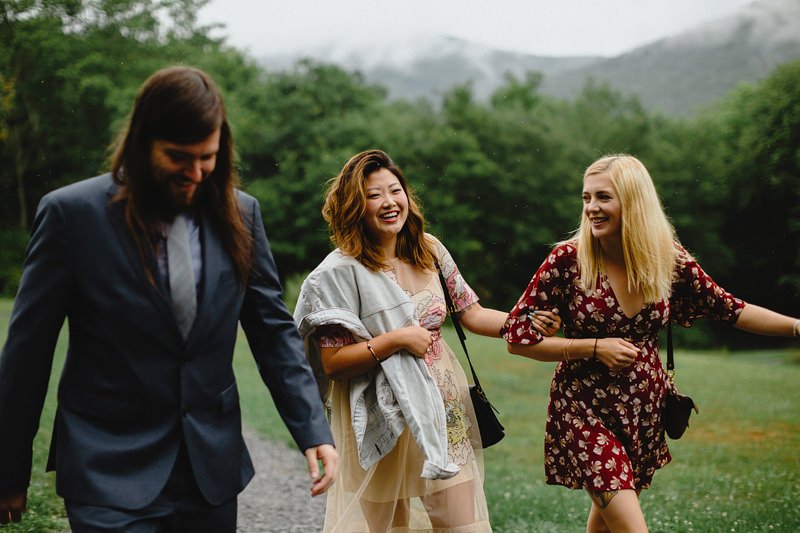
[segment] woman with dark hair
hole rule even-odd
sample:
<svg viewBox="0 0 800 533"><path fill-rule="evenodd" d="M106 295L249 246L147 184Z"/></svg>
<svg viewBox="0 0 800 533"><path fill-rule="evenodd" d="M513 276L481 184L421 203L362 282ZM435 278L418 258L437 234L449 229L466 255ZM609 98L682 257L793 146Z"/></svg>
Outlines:
<svg viewBox="0 0 800 533"><path fill-rule="evenodd" d="M482 450L464 371L439 332L447 314L444 294L437 270L441 270L462 324L474 333L498 338L506 313L482 307L443 244L425 231L424 219L401 171L383 151L371 150L353 156L329 186L323 209L332 241L337 247L304 281L295 314L310 360L320 376L331 381L323 391L329 406L332 428L341 460L340 474L328 499L324 531L463 531L491 531L482 484ZM539 333L552 336L560 324L556 314L541 312L535 320Z"/></svg>
<svg viewBox="0 0 800 533"><path fill-rule="evenodd" d="M643 532L648 530L637 496L650 485L654 472L672 460L665 439L662 415L668 383L658 352L658 333L671 321L688 328L696 318L710 318L755 334L798 337L800 321L739 300L718 286L678 242L673 228L666 216L649 173L639 159L626 155L612 155L597 160L584 173L582 223L572 239L558 244L538 270L509 316L504 329L509 352L542 361L558 362L551 388L545 439L545 470L547 483L587 491L591 500L587 532ZM564 338L544 338L538 331L530 315L543 307L558 307L564 320Z"/></svg>

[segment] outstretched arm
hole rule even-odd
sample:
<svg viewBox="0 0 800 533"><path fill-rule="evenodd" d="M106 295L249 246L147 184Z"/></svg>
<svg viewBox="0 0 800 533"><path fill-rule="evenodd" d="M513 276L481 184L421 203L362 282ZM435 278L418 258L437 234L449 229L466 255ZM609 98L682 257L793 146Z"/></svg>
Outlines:
<svg viewBox="0 0 800 533"><path fill-rule="evenodd" d="M501 336L500 331L508 317L507 313L483 307L477 302L458 313L459 320L463 326L471 332L480 335L497 338ZM558 308L552 311L536 310L532 322L533 327L541 334L549 337L555 334L561 326L561 320L558 314Z"/></svg>
<svg viewBox="0 0 800 533"><path fill-rule="evenodd" d="M742 310L734 326L738 329L752 333L769 336L800 336L800 320L774 312L768 309L752 304L748 303Z"/></svg>

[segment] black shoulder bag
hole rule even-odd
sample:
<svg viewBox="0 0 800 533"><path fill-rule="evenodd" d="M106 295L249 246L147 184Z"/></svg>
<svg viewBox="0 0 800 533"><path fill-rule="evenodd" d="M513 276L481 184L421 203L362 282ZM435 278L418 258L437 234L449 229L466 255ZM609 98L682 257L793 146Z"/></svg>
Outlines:
<svg viewBox="0 0 800 533"><path fill-rule="evenodd" d="M693 408L699 415L699 409L690 397L679 393L674 380L675 371L674 366L671 324L671 321L668 325L667 340L667 379L666 402L662 415L664 428L668 436L672 439L680 439L689 425L689 419Z"/></svg>
<svg viewBox="0 0 800 533"><path fill-rule="evenodd" d="M504 428L496 416L499 411L491 405L482 388L471 362L465 341L466 337L460 323L447 287L446 281L437 261L436 265L447 308L469 364L474 384L469 387L470 395L481 438L482 447L486 448L499 442L505 436Z"/></svg>

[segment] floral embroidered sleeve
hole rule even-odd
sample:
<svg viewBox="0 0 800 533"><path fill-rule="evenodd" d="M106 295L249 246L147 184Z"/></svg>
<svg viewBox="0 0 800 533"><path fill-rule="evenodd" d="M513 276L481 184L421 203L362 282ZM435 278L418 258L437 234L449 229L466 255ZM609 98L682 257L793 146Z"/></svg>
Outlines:
<svg viewBox="0 0 800 533"><path fill-rule="evenodd" d="M670 301L671 320L684 327L690 327L696 318L709 318L730 325L734 324L745 305L743 301L735 297L716 284L711 277L707 275L696 261L684 249L680 248L678 264L675 271L673 281L673 291Z"/></svg>
<svg viewBox="0 0 800 533"><path fill-rule="evenodd" d="M318 343L321 348L342 347L356 342L351 332L347 329L338 325L327 325L317 328L315 334L318 339Z"/></svg>
<svg viewBox="0 0 800 533"><path fill-rule="evenodd" d="M536 272L527 288L509 314L501 333L507 342L514 344L536 344L545 338L532 327L532 315L535 310L542 309L551 310L558 307L562 317L567 316L564 304L569 285L576 275L577 265L575 259L576 251L573 245L565 244L557 247L553 250Z"/></svg>
<svg viewBox="0 0 800 533"><path fill-rule="evenodd" d="M456 311L459 312L465 309L479 300L478 296L468 284L462 276L457 266L449 252L441 242L431 237L436 246L442 272L445 278L447 287L453 302Z"/></svg>

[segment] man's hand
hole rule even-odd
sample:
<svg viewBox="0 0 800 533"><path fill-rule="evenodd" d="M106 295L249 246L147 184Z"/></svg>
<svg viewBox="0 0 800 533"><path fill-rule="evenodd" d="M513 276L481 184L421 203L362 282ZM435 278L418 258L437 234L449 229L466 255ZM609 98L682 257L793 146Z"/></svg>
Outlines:
<svg viewBox="0 0 800 533"><path fill-rule="evenodd" d="M309 448L304 452L308 463L309 472L312 482L311 495L316 496L325 493L333 483L337 467L338 455L334 447L329 444L323 444L318 446ZM320 474L319 463L321 461L323 469L322 475Z"/></svg>
<svg viewBox="0 0 800 533"><path fill-rule="evenodd" d="M22 515L26 510L27 490L20 493L7 495L4 494L0 495L0 524L7 524L11 522L20 522Z"/></svg>

